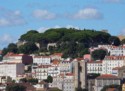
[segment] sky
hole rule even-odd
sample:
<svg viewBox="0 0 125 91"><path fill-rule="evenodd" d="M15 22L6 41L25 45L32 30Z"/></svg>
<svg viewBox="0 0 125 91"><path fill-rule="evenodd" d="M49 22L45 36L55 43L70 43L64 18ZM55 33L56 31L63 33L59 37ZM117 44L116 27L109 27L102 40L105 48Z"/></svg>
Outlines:
<svg viewBox="0 0 125 91"><path fill-rule="evenodd" d="M111 35L115 35L125 34L125 0L0 0L0 45L0 49L7 47L8 44L13 42L17 42L21 35L25 33L30 30L36 30L40 32L44 32L46 30L50 28L59 28L64 27L68 28L72 27L80 29L94 29L98 31L103 30L108 30L108 31Z"/></svg>

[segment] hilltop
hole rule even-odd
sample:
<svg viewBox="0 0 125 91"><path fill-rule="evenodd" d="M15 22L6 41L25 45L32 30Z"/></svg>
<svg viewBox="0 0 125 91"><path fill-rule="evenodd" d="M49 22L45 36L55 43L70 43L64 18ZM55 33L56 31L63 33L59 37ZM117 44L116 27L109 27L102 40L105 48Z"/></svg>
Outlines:
<svg viewBox="0 0 125 91"><path fill-rule="evenodd" d="M70 29L64 28L60 28L56 29L49 29L42 33L39 33L39 32L35 30L31 30L24 34L20 36L19 40L16 45L12 43L8 45L8 48L4 48L4 56L8 51L16 53L32 54L33 53L40 55L39 53L44 53L49 52L50 54L55 52L59 52L63 53L63 57L73 57L71 58L78 57L82 57L84 54L89 53L88 48L96 46L100 44L112 44L117 46L120 45L120 39L115 36L113 36L106 32L93 30L85 29L83 30L71 28Z"/></svg>

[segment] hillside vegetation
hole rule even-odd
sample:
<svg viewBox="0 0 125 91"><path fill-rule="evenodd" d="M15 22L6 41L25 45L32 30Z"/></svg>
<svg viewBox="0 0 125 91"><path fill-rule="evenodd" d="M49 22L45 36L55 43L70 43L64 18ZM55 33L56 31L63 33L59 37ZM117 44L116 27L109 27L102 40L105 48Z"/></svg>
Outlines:
<svg viewBox="0 0 125 91"><path fill-rule="evenodd" d="M93 46L97 46L99 44L112 44L116 45L116 46L120 44L120 40L117 37L113 36L112 36L108 33L103 32L99 31L86 29L82 30L80 30L72 28L69 29L65 28L61 28L57 29L49 29L47 30L43 33L39 33L39 32L35 30L31 30L27 32L27 33L20 36L19 41L23 42L27 42L25 44L20 46L20 47L17 48L13 47L17 50L15 51L14 49L14 52L19 53L23 53L27 54L34 53L45 52L49 51L48 52L52 53L57 52L62 52L64 54L63 57L73 57L71 58L78 57L82 57L84 54L89 53L88 48ZM47 51L47 46L47 45L51 43L56 43L56 47L52 46L51 45ZM4 50L13 52L13 48L10 50L9 46L11 45L8 45L8 48L4 48ZM36 43L40 44L40 48L38 48L33 44L37 44ZM12 45L16 46L17 45L11 44Z"/></svg>

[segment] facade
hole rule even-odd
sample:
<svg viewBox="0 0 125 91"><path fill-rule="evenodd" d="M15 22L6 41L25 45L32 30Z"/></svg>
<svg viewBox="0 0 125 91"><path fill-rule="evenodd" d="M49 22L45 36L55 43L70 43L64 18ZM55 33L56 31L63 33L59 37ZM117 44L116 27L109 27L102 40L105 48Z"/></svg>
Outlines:
<svg viewBox="0 0 125 91"><path fill-rule="evenodd" d="M92 73L101 74L102 72L102 61L88 61L87 64L87 72L88 74Z"/></svg>
<svg viewBox="0 0 125 91"><path fill-rule="evenodd" d="M125 82L122 86L122 91L125 91Z"/></svg>
<svg viewBox="0 0 125 91"><path fill-rule="evenodd" d="M62 55L64 54L60 53L55 53L51 55L51 59L53 60L57 59L55 60L62 60Z"/></svg>
<svg viewBox="0 0 125 91"><path fill-rule="evenodd" d="M52 87L56 87L62 90L63 91L75 91L74 82L74 75L71 73L67 73L65 74L60 74L59 76L53 77L53 82L51 83L49 83L49 87L52 88Z"/></svg>
<svg viewBox="0 0 125 91"><path fill-rule="evenodd" d="M50 64L51 62L51 58L48 56L34 56L33 59L33 63L36 64L41 64L45 65L46 64Z"/></svg>
<svg viewBox="0 0 125 91"><path fill-rule="evenodd" d="M116 67L112 69L112 75L115 75L122 79L125 78L125 66L121 66L123 67Z"/></svg>
<svg viewBox="0 0 125 91"><path fill-rule="evenodd" d="M125 45L121 46L112 46L112 48L110 50L110 55L115 56L125 56Z"/></svg>
<svg viewBox="0 0 125 91"><path fill-rule="evenodd" d="M74 79L74 84L75 88L79 88L86 89L87 87L87 64L85 60L82 59L84 58L78 58L76 59L73 60L73 65L74 69L73 67Z"/></svg>
<svg viewBox="0 0 125 91"><path fill-rule="evenodd" d="M121 67L125 65L125 56L106 56L103 61L102 64L102 74L112 74L112 69L116 67Z"/></svg>
<svg viewBox="0 0 125 91"><path fill-rule="evenodd" d="M101 91L102 88L107 85L111 85L115 84L116 85L120 85L120 78L117 77L117 76L105 74L103 75L102 75L96 78L95 81L95 86L94 87L95 91Z"/></svg>
<svg viewBox="0 0 125 91"><path fill-rule="evenodd" d="M30 64L33 62L32 56L27 55L23 54L15 54L11 53L11 54L8 55L8 54L3 57L3 62L13 62L17 63Z"/></svg>
<svg viewBox="0 0 125 91"><path fill-rule="evenodd" d="M54 77L59 75L60 73L60 68L57 66L52 66L48 67L48 77L49 75L53 77Z"/></svg>
<svg viewBox="0 0 125 91"><path fill-rule="evenodd" d="M98 47L90 48L90 53L95 50L100 49L106 49L108 52L110 56L125 56L125 45L116 46L110 45L98 45Z"/></svg>
<svg viewBox="0 0 125 91"><path fill-rule="evenodd" d="M72 60L63 60L65 61L61 61L59 64L60 72L72 72L72 68L73 64L72 66Z"/></svg>
<svg viewBox="0 0 125 91"><path fill-rule="evenodd" d="M0 63L0 76L8 76L12 78L13 79L17 79L15 78L19 75L23 75L24 73L24 64L20 63Z"/></svg>
<svg viewBox="0 0 125 91"><path fill-rule="evenodd" d="M52 65L41 65L37 67L34 67L34 69L32 69L34 74L34 77L38 79L39 82L43 80L47 79L48 75L48 68Z"/></svg>

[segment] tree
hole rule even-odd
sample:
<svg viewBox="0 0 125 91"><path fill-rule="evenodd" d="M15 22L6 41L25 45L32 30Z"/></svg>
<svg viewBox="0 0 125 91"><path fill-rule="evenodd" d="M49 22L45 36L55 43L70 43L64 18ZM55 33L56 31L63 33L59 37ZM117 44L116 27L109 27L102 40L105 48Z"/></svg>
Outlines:
<svg viewBox="0 0 125 91"><path fill-rule="evenodd" d="M2 55L0 55L0 61L4 60L3 59Z"/></svg>
<svg viewBox="0 0 125 91"><path fill-rule="evenodd" d="M2 51L2 56L6 55L8 52L8 48L4 48Z"/></svg>
<svg viewBox="0 0 125 91"><path fill-rule="evenodd" d="M92 52L92 58L95 60L103 60L105 56L107 53L107 51L103 49L99 49Z"/></svg>
<svg viewBox="0 0 125 91"><path fill-rule="evenodd" d="M11 84L6 86L6 91L26 91L26 87L22 85L15 83L16 84Z"/></svg>
<svg viewBox="0 0 125 91"><path fill-rule="evenodd" d="M109 39L109 43L112 45L119 46L120 44L120 39L119 38L115 36L111 36Z"/></svg>
<svg viewBox="0 0 125 91"><path fill-rule="evenodd" d="M46 80L48 83L52 83L53 81L53 80L52 76L49 75Z"/></svg>
<svg viewBox="0 0 125 91"><path fill-rule="evenodd" d="M8 51L10 52L17 53L18 49L16 44L12 43L11 42L8 46Z"/></svg>
<svg viewBox="0 0 125 91"><path fill-rule="evenodd" d="M121 44L125 44L125 39L122 39Z"/></svg>
<svg viewBox="0 0 125 91"><path fill-rule="evenodd" d="M38 47L34 44L36 43L28 42L27 43L19 47L19 52L21 53L28 54L35 53L33 52L38 51Z"/></svg>

